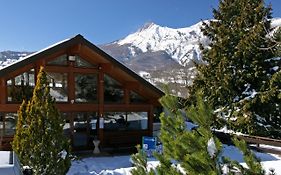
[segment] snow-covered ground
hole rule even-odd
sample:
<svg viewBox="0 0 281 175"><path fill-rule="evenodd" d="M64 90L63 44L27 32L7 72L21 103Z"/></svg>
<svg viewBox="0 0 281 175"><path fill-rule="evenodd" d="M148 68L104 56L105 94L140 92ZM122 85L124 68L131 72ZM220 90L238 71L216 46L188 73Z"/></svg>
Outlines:
<svg viewBox="0 0 281 175"><path fill-rule="evenodd" d="M130 154L125 156L120 156L98 157L91 157L73 161L70 169L67 175L98 175L96 174L103 175L131 175L130 170L132 169L132 165L130 161ZM274 168L277 175L281 174L281 156L265 153L255 153L261 159L263 167L264 167L268 173L270 169ZM235 160L239 161L242 165L244 164L243 157L240 151L236 147L224 145L223 148L223 155ZM150 159L148 163L148 167L156 167L159 162L154 159Z"/></svg>
<svg viewBox="0 0 281 175"><path fill-rule="evenodd" d="M0 175L21 175L20 165L18 159L16 155L9 151L0 151Z"/></svg>

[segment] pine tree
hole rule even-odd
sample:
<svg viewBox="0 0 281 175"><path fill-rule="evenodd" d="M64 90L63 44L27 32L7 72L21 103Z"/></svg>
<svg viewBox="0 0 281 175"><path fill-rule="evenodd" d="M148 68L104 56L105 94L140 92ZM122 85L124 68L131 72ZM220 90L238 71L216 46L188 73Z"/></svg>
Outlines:
<svg viewBox="0 0 281 175"><path fill-rule="evenodd" d="M245 168L236 161L231 160L228 162L227 163L230 163L230 169L234 170L236 166L238 168L240 173L244 175L264 175L265 173L265 172L262 167L259 159L254 155L252 151L248 149L246 142L243 140L238 140L237 138L233 138L233 141L236 147L239 148L243 155L244 160L248 167L249 168ZM225 163L227 162L223 162Z"/></svg>
<svg viewBox="0 0 281 175"><path fill-rule="evenodd" d="M16 132L14 136L13 143L12 142L13 149L18 155L19 158L23 161L28 159L28 156L26 147L21 146L24 145L28 145L29 143L27 132L27 127L26 127L28 122L25 120L27 120L27 116L26 111L27 105L25 100L24 99L18 111L18 117L17 121ZM24 161L23 163L25 164Z"/></svg>
<svg viewBox="0 0 281 175"><path fill-rule="evenodd" d="M243 153L245 162L249 168L245 168L237 162L224 157L221 159L222 144L216 136L212 132L211 127L213 120L212 110L210 106L204 102L200 94L197 99L197 104L187 109L187 111L177 108L178 104L177 98L170 95L167 95L161 99L161 103L165 109L165 112L161 114L161 124L160 139L163 145L163 154L161 155L155 153L156 158L160 161L160 165L154 170L147 170L146 166L147 162L146 157L140 150L137 154L133 156L133 160L136 166L132 173L133 175L156 174L160 175L171 174L177 175L188 174L217 175L225 173L230 174L234 174L235 171L244 174L251 174L260 175L264 174L264 170L262 169L259 161L251 151L247 149L247 146L245 142L234 139L235 144ZM190 120L198 125L197 129L189 130L186 125L187 115ZM223 171L223 166L227 166L228 171Z"/></svg>
<svg viewBox="0 0 281 175"><path fill-rule="evenodd" d="M137 147L138 153L135 154L131 156L132 160L137 168L136 169L132 169L131 173L135 175L148 175L148 174L152 175L154 174L153 171L148 169L147 166L147 157L145 153L143 152L142 151L139 145Z"/></svg>
<svg viewBox="0 0 281 175"><path fill-rule="evenodd" d="M203 58L207 63L203 65L197 65L198 71L198 75L189 89L190 96L188 101L195 104L196 98L195 94L197 90L201 90L205 99L214 107L216 116L214 125L220 127L226 125L232 129L252 134L279 137L281 136L279 129L281 125L280 114L281 114L280 99L275 98L274 94L271 89L271 79L275 77L276 72L273 68L279 64L280 66L280 61L273 60L274 54L272 47L274 44L268 36L270 30L271 8L265 6L263 0L221 0L219 4L219 10L213 9L214 20L205 23L202 29L203 33L211 39L210 47L203 49ZM277 91L281 88L279 85ZM225 119L229 120L228 123Z"/></svg>
<svg viewBox="0 0 281 175"><path fill-rule="evenodd" d="M169 95L161 99L161 103L165 109L166 112L162 114L160 118L161 122L161 128L160 139L163 144L163 154L169 158L170 160L174 160L179 163L184 170L190 174L220 174L221 169L217 165L219 158L217 153L221 151L221 145L218 141L212 134L210 131L210 125L212 121L212 113L210 108L202 103L202 100L198 101L199 106L190 108L188 114L188 118L200 126L197 129L190 131L187 130L186 123L187 117L185 111L174 108L177 106L177 99ZM207 144L209 140L213 140L216 146L217 152L211 155L209 155L207 148Z"/></svg>
<svg viewBox="0 0 281 175"><path fill-rule="evenodd" d="M18 113L18 118L17 129L14 141L13 142L13 148L18 155L22 164L30 167L35 175L50 174L56 174L60 175L66 174L70 166L69 148L69 144L66 138L63 134L63 119L54 104L55 102L51 96L49 86L48 88L47 76L42 67L41 68L37 78L37 82L33 94L32 99L29 101L27 107L24 101Z"/></svg>

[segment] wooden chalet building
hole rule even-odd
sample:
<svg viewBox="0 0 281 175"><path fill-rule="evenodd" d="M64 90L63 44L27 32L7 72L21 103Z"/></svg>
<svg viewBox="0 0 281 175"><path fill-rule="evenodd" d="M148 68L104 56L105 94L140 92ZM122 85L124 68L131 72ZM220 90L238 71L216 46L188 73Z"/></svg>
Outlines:
<svg viewBox="0 0 281 175"><path fill-rule="evenodd" d="M102 147L126 146L141 143L141 137L152 135L153 125L153 118L156 114L157 109L161 108L158 99L165 94L128 68L85 39L80 34L73 38L62 41L36 53L30 55L6 67L0 69L0 150L12 149L10 143L12 141L15 130L17 118L17 111L23 99L32 97L32 93L40 66L43 66L48 75L51 95L55 98L57 107L66 121L64 128L64 132L71 140L73 150L89 149L93 149L93 139L99 139Z"/></svg>

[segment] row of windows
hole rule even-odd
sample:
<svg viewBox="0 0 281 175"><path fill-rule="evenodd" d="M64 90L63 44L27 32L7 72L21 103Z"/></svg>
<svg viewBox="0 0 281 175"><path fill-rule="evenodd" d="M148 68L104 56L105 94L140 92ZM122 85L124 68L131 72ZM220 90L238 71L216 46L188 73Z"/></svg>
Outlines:
<svg viewBox="0 0 281 175"><path fill-rule="evenodd" d="M124 130L144 130L148 129L148 112L105 112L103 119L103 127L102 127L105 131ZM67 113L62 114L65 120L65 124L63 128L65 134L69 136L73 133L86 133L89 135L95 135L98 125L97 126L98 120L98 116L96 112L80 112L71 114ZM6 136L10 136L15 134L15 130L17 121L17 113L0 113L0 134Z"/></svg>
<svg viewBox="0 0 281 175"><path fill-rule="evenodd" d="M103 122L103 126L99 126L102 128L106 131L107 130L144 130L148 129L148 112L106 112L104 113ZM65 133L71 133L66 130L71 130L71 126L73 126L73 132L85 132L94 133L98 126L98 116L96 112L80 112L76 113L68 114L70 113L64 113L62 114L65 119L66 122L64 126Z"/></svg>
<svg viewBox="0 0 281 175"><path fill-rule="evenodd" d="M31 70L15 77L11 79L7 80L7 101L11 103L21 103L22 99L29 99L32 95L35 84L35 78L34 69ZM76 73L74 82L75 90L75 102L80 103L98 103L98 78L97 74L82 74ZM60 73L48 72L48 78L50 90L50 94L55 98L57 102L69 102L68 91L68 78L67 73ZM108 75L104 75L104 103L124 103L124 90L121 84L117 81L112 78ZM130 103L145 103L146 100L135 92L130 90Z"/></svg>

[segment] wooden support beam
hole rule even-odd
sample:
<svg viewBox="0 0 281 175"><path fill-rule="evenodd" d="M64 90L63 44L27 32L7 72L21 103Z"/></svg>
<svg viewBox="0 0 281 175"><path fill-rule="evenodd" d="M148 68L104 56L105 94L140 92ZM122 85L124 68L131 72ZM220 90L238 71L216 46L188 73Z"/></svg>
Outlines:
<svg viewBox="0 0 281 175"><path fill-rule="evenodd" d="M34 64L31 64L27 65L23 67L19 68L14 71L9 73L6 75L5 76L6 79L9 79L17 76L23 73L28 71L33 68L34 68Z"/></svg>
<svg viewBox="0 0 281 175"><path fill-rule="evenodd" d="M65 66L66 67L58 66L46 66L45 69L46 72L53 72L62 73L66 73L70 71L69 67Z"/></svg>
<svg viewBox="0 0 281 175"><path fill-rule="evenodd" d="M242 139L246 141L248 143L262 144L274 146L281 147L281 140L273 139L264 137L254 136L240 135L235 136L240 139Z"/></svg>
<svg viewBox="0 0 281 175"><path fill-rule="evenodd" d="M59 110L61 112L80 112L97 111L98 109L98 104L85 104L81 103L83 104L76 103L72 104L68 103L57 103L56 106Z"/></svg>
<svg viewBox="0 0 281 175"><path fill-rule="evenodd" d="M103 71L100 71L98 75L98 93L99 107L98 111L99 115L99 119L98 121L105 121L104 120L104 90L104 75ZM101 140L101 145L103 145L104 141L104 128L100 128L100 126L99 122L98 123L98 135L100 142Z"/></svg>
<svg viewBox="0 0 281 175"><path fill-rule="evenodd" d="M15 114L18 110L20 106L20 104L0 104L0 108L1 112L15 112Z"/></svg>
<svg viewBox="0 0 281 175"><path fill-rule="evenodd" d="M111 111L116 112L121 111L119 112L130 111L141 112L145 111L149 111L150 109L150 105L148 104L128 104L130 105L122 104L104 104L104 111Z"/></svg>
<svg viewBox="0 0 281 175"><path fill-rule="evenodd" d="M128 81L124 83L124 85L127 89L131 90L135 90L139 88L139 86L140 86L138 82L133 81L129 81L128 83Z"/></svg>
<svg viewBox="0 0 281 175"><path fill-rule="evenodd" d="M98 73L98 70L90 68L82 68L71 66L46 66L45 70L48 72L54 72L65 73L69 72L78 73ZM72 63L74 62L70 62L70 65L74 64Z"/></svg>
<svg viewBox="0 0 281 175"><path fill-rule="evenodd" d="M130 89L129 91L126 87L124 90L124 96L125 104L128 105L130 104Z"/></svg>
<svg viewBox="0 0 281 175"><path fill-rule="evenodd" d="M153 118L154 110L153 105L150 105L150 109L148 113L148 127L149 135L152 136L153 134Z"/></svg>
<svg viewBox="0 0 281 175"><path fill-rule="evenodd" d="M69 72L68 75L67 83L68 95L68 102L72 104L76 103L75 102L75 84L74 86L75 82L74 72L73 74L73 72Z"/></svg>
<svg viewBox="0 0 281 175"><path fill-rule="evenodd" d="M158 99L153 98L149 100L149 103L154 105L155 106L161 106L160 101L159 103L159 99Z"/></svg>
<svg viewBox="0 0 281 175"><path fill-rule="evenodd" d="M69 103L74 104L75 100L75 76L73 72L74 71L71 71L67 73L68 77L67 84L68 88L67 86L68 90L68 102L71 102ZM74 63L72 62L71 62L68 69L72 70L70 69L72 68Z"/></svg>
<svg viewBox="0 0 281 175"><path fill-rule="evenodd" d="M103 63L99 65L101 66L98 68L104 72L109 73L113 70L113 65L109 63Z"/></svg>
<svg viewBox="0 0 281 175"><path fill-rule="evenodd" d="M0 90L1 88L0 97L0 104L5 104L6 102L7 97L7 93L6 82L4 78L2 77L0 80Z"/></svg>

